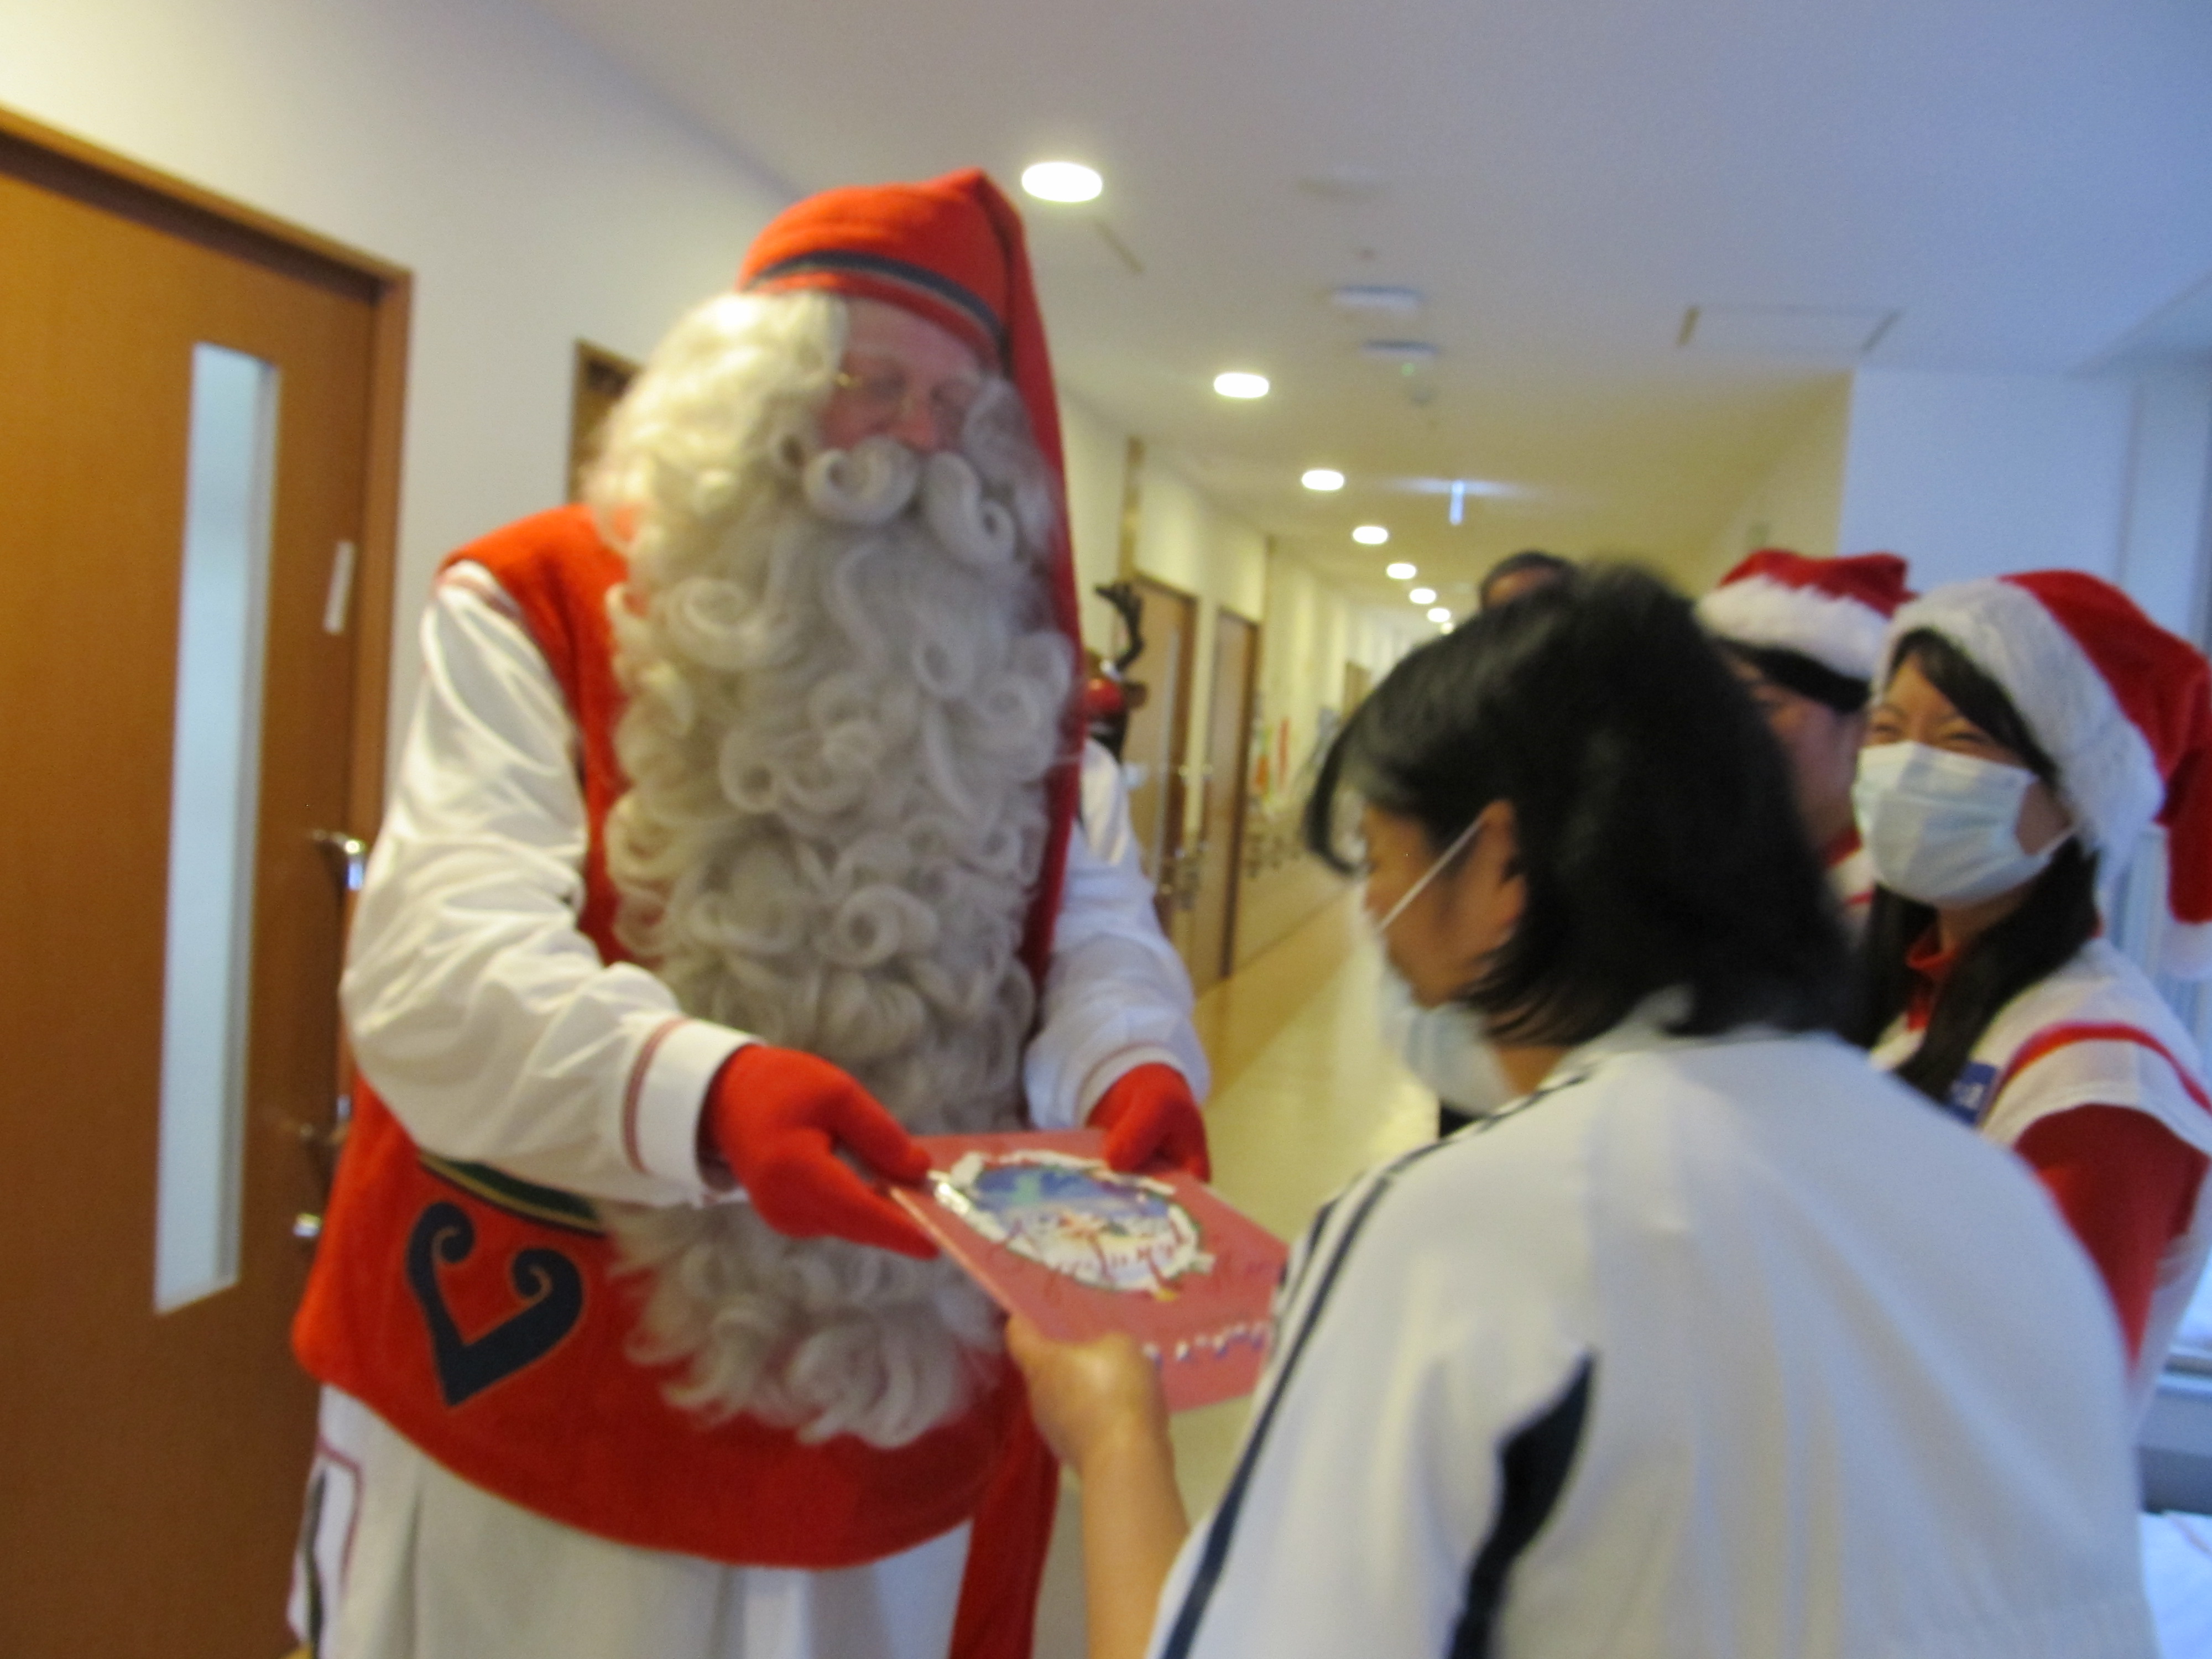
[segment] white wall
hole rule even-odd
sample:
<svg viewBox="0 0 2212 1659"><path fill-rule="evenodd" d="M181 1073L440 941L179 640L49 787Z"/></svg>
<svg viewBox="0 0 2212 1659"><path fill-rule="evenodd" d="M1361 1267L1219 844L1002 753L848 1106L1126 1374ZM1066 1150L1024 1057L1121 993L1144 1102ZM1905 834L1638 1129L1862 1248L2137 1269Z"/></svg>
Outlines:
<svg viewBox="0 0 2212 1659"><path fill-rule="evenodd" d="M2126 524L2121 538L2117 578L2152 617L2167 628L2206 643L2208 590L2212 588L2212 570L2208 570L2208 515L2212 515L2212 368L2196 366L2145 374L2137 380Z"/></svg>
<svg viewBox="0 0 2212 1659"><path fill-rule="evenodd" d="M1063 391L1060 400L1066 475L1067 518L1075 563L1084 642L1104 656L1111 656L1120 643L1115 611L1092 590L1116 580L1128 439L1125 433Z"/></svg>
<svg viewBox="0 0 2212 1659"><path fill-rule="evenodd" d="M416 276L401 521L393 707L407 708L416 679L413 619L442 553L512 517L556 502L563 495L574 343L580 336L641 356L682 309L727 283L749 240L787 195L725 146L672 116L625 75L520 0L13 0L0 8L0 104L411 270Z"/></svg>
<svg viewBox="0 0 2212 1659"><path fill-rule="evenodd" d="M2040 567L2081 568L2121 584L2161 623L2188 634L2198 628L2208 470L2212 465L2212 373L2200 367L2088 377L1862 371L1853 392L1842 527L1844 546L1891 549L1908 558L1916 587Z"/></svg>
<svg viewBox="0 0 2212 1659"><path fill-rule="evenodd" d="M2129 382L2038 375L1938 374L1868 369L1857 375L1850 426L1841 540L1850 548L1893 550L1907 558L1917 587L2007 571L2063 565L2113 576L2124 530L2133 402Z"/></svg>
<svg viewBox="0 0 2212 1659"><path fill-rule="evenodd" d="M1708 550L1701 580L1691 580L1692 592L1703 592L1746 555L1762 547L1784 547L1814 556L1830 556L1838 552L1851 406L1851 380L1844 376L1826 394L1790 436L1771 468L1750 490ZM1851 551L1874 550L1851 544Z"/></svg>

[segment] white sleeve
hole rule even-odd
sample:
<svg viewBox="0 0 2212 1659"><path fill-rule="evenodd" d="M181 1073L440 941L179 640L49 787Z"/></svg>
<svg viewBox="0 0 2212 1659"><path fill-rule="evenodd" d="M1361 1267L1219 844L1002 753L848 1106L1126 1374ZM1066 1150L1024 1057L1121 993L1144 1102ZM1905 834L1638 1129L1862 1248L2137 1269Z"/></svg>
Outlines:
<svg viewBox="0 0 2212 1659"><path fill-rule="evenodd" d="M1164 1588L1149 1652L1154 1659L1253 1659L1286 1653L1358 1654L1364 1659L1425 1659L1454 1651L1472 1613L1474 1567L1498 1540L1508 1561L1519 1497L1511 1470L1537 1437L1571 1453L1580 1439L1590 1351L1556 1286L1582 1271L1582 1252L1559 1230L1573 1206L1524 1197L1530 1175L1503 1163L1455 1203L1449 1189L1409 1204L1400 1180L1424 1163L1465 1150L1445 1141L1361 1180L1321 1212L1293 1261L1280 1299L1268 1363L1232 1478L1218 1507L1191 1532ZM1492 1209L1516 1212L1504 1227L1487 1224Z"/></svg>
<svg viewBox="0 0 2212 1659"><path fill-rule="evenodd" d="M578 926L588 828L577 767L577 736L560 690L506 595L483 568L463 563L441 580L422 625L423 689L354 921L341 995L360 1069L420 1146L445 1157L490 1164L519 1177L592 1196L663 1206L715 1199L696 1167L696 1125L708 1082L745 1035L682 1015L668 987L637 965L607 965Z"/></svg>
<svg viewBox="0 0 2212 1659"><path fill-rule="evenodd" d="M1086 744L1083 759L1082 808L1070 840L1064 888L1044 988L1041 1024L1024 1060L1024 1083L1033 1124L1048 1129L1079 1127L1110 1084L1137 1066L1158 1061L1180 1071L1200 1102L1210 1086L1210 1070L1191 1022L1193 995L1188 975L1156 921L1152 884L1142 871L1116 764L1097 744Z"/></svg>

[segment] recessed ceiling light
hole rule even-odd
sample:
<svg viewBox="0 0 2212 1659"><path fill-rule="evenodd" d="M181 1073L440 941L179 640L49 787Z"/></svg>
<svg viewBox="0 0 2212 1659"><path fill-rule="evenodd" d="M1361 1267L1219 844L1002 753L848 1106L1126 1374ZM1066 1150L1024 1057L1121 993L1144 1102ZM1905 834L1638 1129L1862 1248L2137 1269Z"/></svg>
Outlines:
<svg viewBox="0 0 2212 1659"><path fill-rule="evenodd" d="M1389 532L1386 526L1370 524L1358 526L1351 532L1354 541L1364 545L1374 546L1386 544L1389 538Z"/></svg>
<svg viewBox="0 0 2212 1659"><path fill-rule="evenodd" d="M1449 623L1452 619L1452 612L1447 608L1437 606L1429 610L1426 614L1429 620L1439 623Z"/></svg>
<svg viewBox="0 0 2212 1659"><path fill-rule="evenodd" d="M1097 171L1082 163L1066 161L1048 161L1030 165L1021 174L1021 184L1027 193L1042 200L1067 204L1087 202L1097 198L1103 191L1103 178Z"/></svg>
<svg viewBox="0 0 2212 1659"><path fill-rule="evenodd" d="M1417 567L1413 563L1400 561L1386 566L1386 574L1393 579L1409 580L1418 574Z"/></svg>
<svg viewBox="0 0 2212 1659"><path fill-rule="evenodd" d="M1222 397L1237 399L1255 399L1265 397L1270 390L1270 383L1265 376L1255 373L1231 371L1218 374L1213 380L1213 389Z"/></svg>
<svg viewBox="0 0 2212 1659"><path fill-rule="evenodd" d="M1328 468L1311 468L1302 474L1301 483L1307 489L1320 492L1333 492L1342 489L1346 482L1345 477L1340 471Z"/></svg>
<svg viewBox="0 0 2212 1659"><path fill-rule="evenodd" d="M1433 604L1437 598L1435 590L1424 586L1410 589L1407 595L1410 601L1418 605L1429 605Z"/></svg>

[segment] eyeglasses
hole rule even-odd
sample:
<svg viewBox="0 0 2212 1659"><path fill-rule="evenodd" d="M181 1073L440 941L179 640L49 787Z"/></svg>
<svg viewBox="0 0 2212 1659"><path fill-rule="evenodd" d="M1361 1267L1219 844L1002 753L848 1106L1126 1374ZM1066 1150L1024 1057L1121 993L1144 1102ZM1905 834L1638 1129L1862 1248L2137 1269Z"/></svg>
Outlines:
<svg viewBox="0 0 2212 1659"><path fill-rule="evenodd" d="M963 432L969 416L985 388L981 380L961 374L942 380L923 390L903 366L889 362L878 365L856 364L836 374L834 382L839 393L851 399L872 425L886 429L903 422L917 407L925 411L940 442L954 442Z"/></svg>

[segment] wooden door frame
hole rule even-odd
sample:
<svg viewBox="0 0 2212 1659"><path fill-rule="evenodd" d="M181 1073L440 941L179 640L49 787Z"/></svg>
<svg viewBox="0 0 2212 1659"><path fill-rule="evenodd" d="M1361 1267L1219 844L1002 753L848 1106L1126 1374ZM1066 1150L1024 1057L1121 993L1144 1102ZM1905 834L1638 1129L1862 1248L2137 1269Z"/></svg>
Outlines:
<svg viewBox="0 0 2212 1659"><path fill-rule="evenodd" d="M1251 629L1251 645L1238 694L1240 708L1230 830L1231 837L1219 974L1224 979L1233 973L1236 961L1236 936L1244 860L1244 837L1249 805L1252 715L1259 686L1265 634L1263 623L1224 606L1216 606L1215 665L1219 661L1221 619L1228 617ZM1210 775L1206 781L1210 787L1215 779Z"/></svg>
<svg viewBox="0 0 2212 1659"><path fill-rule="evenodd" d="M1160 849L1161 869L1158 880L1171 883L1170 891L1179 890L1181 858L1187 831L1191 699L1197 658L1202 647L1203 602L1200 596L1139 569L1128 579L1133 584L1144 583L1189 605L1190 625L1187 635L1188 647L1176 670L1176 721L1168 727L1168 763L1164 784L1163 846ZM1178 862L1170 869L1170 857ZM1164 928L1170 924L1164 916Z"/></svg>
<svg viewBox="0 0 2212 1659"><path fill-rule="evenodd" d="M54 128L0 105L0 170L114 215L207 249L363 300L372 309L371 366L362 516L349 617L355 641L352 680L351 765L342 830L364 842L374 840L382 811L412 277L409 270Z"/></svg>

